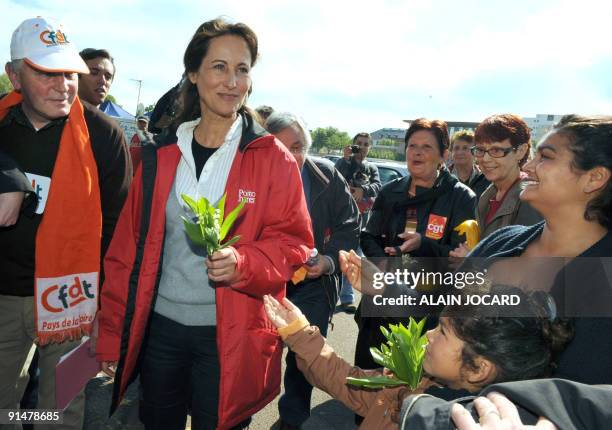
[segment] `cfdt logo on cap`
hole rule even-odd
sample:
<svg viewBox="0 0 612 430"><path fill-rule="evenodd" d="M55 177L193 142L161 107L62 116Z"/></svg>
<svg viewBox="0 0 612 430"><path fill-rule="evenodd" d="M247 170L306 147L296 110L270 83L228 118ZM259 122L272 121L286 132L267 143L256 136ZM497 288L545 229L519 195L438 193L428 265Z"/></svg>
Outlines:
<svg viewBox="0 0 612 430"><path fill-rule="evenodd" d="M57 31L51 30L46 30L40 33L39 37L41 41L47 45L58 45L65 44L69 43L69 42L66 36L62 31L58 29Z"/></svg>

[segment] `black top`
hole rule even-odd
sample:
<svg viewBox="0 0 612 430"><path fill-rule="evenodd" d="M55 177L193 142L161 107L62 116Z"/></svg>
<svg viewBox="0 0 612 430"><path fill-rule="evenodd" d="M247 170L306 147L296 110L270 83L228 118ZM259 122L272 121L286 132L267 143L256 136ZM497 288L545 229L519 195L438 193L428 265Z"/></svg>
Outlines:
<svg viewBox="0 0 612 430"><path fill-rule="evenodd" d="M612 411L610 407L612 396L612 386L592 386L560 379L538 379L534 380L509 382L490 385L480 392L482 396L492 392L501 393L517 406L519 416L524 425L535 425L540 417L547 417L558 429L586 430L609 429L612 421ZM451 409L454 402L448 402L431 396L409 395L402 403L399 429L420 430L454 430L456 427L451 419ZM472 413L473 418L478 421L473 397L465 397L456 401Z"/></svg>
<svg viewBox="0 0 612 430"><path fill-rule="evenodd" d="M192 140L192 151L195 163L196 177L199 180L202 170L209 158L216 152L218 148L208 148L203 146L198 143L194 137Z"/></svg>
<svg viewBox="0 0 612 430"><path fill-rule="evenodd" d="M573 319L575 334L573 339L560 356L558 365L552 376L589 384L612 384L612 317L578 317ZM610 309L610 282L612 247L612 232L608 232L603 238L565 266L557 275L551 294L556 297L555 290L562 287L567 293L585 293L580 302L606 301L601 305ZM486 237L468 256L484 258L484 265L492 264L497 258L519 256L524 252L528 245L541 235L544 227L544 222L531 226L507 226ZM594 286L603 286L603 296L599 290L597 298L593 293ZM560 306L560 310L566 307L572 308L572 306Z"/></svg>
<svg viewBox="0 0 612 430"><path fill-rule="evenodd" d="M36 206L36 194L35 194L31 183L24 173L19 168L16 162L1 150L0 151L0 193L20 192L20 191L25 193L24 200L21 207L21 213L28 214L32 214Z"/></svg>
<svg viewBox="0 0 612 430"><path fill-rule="evenodd" d="M365 160L360 163L355 160L353 156L348 160L341 158L336 162L335 167L344 177L349 185L355 187L361 187L364 193L364 197L369 197L376 198L382 187L378 169L376 165Z"/></svg>
<svg viewBox="0 0 612 430"><path fill-rule="evenodd" d="M85 120L88 128L93 154L97 164L103 222L102 229L101 251L103 256L109 244L115 225L126 196L132 176L131 163L123 131L116 122L112 120L96 108L83 101ZM16 163L20 171L51 178L59 148L60 140L67 117L54 120L38 130L34 128L21 109L21 104L12 108L0 123L0 149ZM34 292L34 274L35 240L38 227L42 219L43 214L35 214L28 216L22 214L15 225L0 229L0 295L32 296Z"/></svg>

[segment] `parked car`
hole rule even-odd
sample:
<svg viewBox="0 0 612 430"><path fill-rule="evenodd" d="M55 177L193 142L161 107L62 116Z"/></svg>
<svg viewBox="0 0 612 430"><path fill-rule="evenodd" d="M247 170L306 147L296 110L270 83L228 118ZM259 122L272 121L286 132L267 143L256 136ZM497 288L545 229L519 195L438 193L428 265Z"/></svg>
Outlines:
<svg viewBox="0 0 612 430"><path fill-rule="evenodd" d="M381 181L384 184L398 178L400 178L408 175L407 167L405 163L390 160L378 159L368 159L367 160L375 164L378 168ZM342 157L335 155L326 155L322 157L312 156L312 158L323 158L329 160L334 164Z"/></svg>
<svg viewBox="0 0 612 430"><path fill-rule="evenodd" d="M339 155L326 155L321 158L323 158L327 159L331 161L335 164L340 158L343 158Z"/></svg>
<svg viewBox="0 0 612 430"><path fill-rule="evenodd" d="M374 164L378 167L380 178L383 185L391 181L408 175L407 167L405 163L389 160L375 159L366 159Z"/></svg>

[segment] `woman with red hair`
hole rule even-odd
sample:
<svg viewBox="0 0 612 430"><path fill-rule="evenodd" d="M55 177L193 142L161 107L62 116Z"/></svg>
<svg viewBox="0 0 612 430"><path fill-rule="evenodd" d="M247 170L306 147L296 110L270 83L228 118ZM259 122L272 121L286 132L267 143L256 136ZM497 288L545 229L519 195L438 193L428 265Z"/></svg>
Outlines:
<svg viewBox="0 0 612 430"><path fill-rule="evenodd" d="M529 203L520 200L519 196L524 187L522 180L526 175L521 172L521 168L527 161L529 154L530 130L527 124L518 116L511 114L501 114L488 117L479 124L475 132L474 141L472 152L480 169L491 185L483 192L478 201L477 220L480 227L480 237L484 238L500 228L510 225L532 225L542 220L541 215L531 207ZM465 257L469 251L464 243L449 254L453 257Z"/></svg>

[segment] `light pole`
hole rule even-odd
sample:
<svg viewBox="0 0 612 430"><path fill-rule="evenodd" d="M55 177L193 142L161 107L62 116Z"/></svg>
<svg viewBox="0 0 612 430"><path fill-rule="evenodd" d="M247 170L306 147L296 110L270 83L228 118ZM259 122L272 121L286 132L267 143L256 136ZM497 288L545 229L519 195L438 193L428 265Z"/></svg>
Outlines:
<svg viewBox="0 0 612 430"><path fill-rule="evenodd" d="M142 84L143 81L138 79L129 79L136 82L137 82L139 86L138 88L137 107L135 113L136 111L136 117L138 114L138 107L140 104L140 96Z"/></svg>

